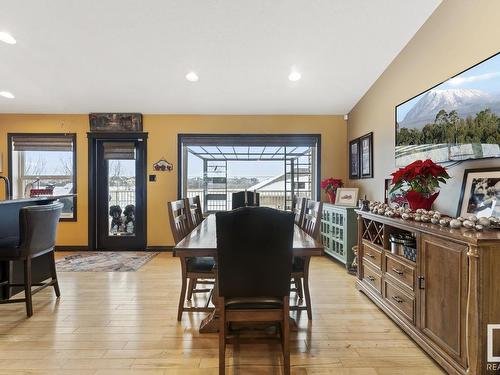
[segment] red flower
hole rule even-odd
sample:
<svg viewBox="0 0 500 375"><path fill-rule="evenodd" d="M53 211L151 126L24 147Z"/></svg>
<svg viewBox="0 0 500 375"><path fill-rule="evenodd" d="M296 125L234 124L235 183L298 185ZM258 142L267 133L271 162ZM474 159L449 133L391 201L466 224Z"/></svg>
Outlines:
<svg viewBox="0 0 500 375"><path fill-rule="evenodd" d="M405 167L398 170L391 174L393 176L392 180L392 184L394 184L393 190L398 189L405 185L409 187L408 191L415 191L426 194L431 193L438 187L440 182L446 183L444 180L450 178L445 168L435 163L430 159L424 160L426 161L417 160Z"/></svg>
<svg viewBox="0 0 500 375"><path fill-rule="evenodd" d="M327 191L331 190L336 191L337 189L338 188L343 186L343 183L341 179L328 178L328 179L323 180L320 185L323 190Z"/></svg>

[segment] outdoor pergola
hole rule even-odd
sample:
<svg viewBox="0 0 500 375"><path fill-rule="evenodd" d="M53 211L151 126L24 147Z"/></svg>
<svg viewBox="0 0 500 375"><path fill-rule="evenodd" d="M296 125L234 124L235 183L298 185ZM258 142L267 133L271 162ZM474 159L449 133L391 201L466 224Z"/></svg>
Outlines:
<svg viewBox="0 0 500 375"><path fill-rule="evenodd" d="M293 196L299 192L310 192L310 187L300 189L299 179L303 176L310 175L315 172L312 166L312 148L307 146L268 146L264 145L252 146L227 146L205 145L189 145L184 149L188 153L203 160L203 177L204 181L203 194L204 210L210 212L228 209L227 204L227 162L244 162L253 161L257 162L274 161L284 161L284 188L285 206L290 209L292 202Z"/></svg>

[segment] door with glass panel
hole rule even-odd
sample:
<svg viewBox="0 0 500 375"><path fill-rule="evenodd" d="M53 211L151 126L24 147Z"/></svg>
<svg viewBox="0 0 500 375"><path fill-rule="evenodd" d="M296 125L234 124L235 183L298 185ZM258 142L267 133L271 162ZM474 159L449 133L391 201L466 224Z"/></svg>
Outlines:
<svg viewBox="0 0 500 375"><path fill-rule="evenodd" d="M146 173L145 140L139 139L121 139L98 140L96 144L96 203L96 248L100 250L128 250L145 249L146 243L146 204L145 183Z"/></svg>

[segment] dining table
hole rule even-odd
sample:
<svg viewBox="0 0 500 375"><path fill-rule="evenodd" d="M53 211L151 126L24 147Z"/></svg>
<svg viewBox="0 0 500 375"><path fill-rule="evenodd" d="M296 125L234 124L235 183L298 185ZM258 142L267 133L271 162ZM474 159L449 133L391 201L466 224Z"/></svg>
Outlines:
<svg viewBox="0 0 500 375"><path fill-rule="evenodd" d="M217 252L216 221L215 214L210 214L195 228L183 239L174 247L174 256L181 258L181 261L185 261L185 258L196 257L214 257L217 261ZM304 257L321 256L324 252L323 245L308 234L301 228L295 224L293 238L293 256ZM202 333L211 333L218 332L219 324L219 317L217 285L216 279L212 298L212 302L214 306L214 310L201 322L199 332ZM305 310L306 306L291 306L290 311ZM292 318L291 322L293 326L295 322Z"/></svg>

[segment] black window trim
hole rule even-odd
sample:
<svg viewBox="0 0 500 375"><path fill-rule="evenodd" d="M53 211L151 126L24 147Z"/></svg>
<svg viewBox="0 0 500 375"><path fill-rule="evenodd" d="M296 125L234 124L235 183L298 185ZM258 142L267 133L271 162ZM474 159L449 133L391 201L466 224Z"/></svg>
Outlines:
<svg viewBox="0 0 500 375"><path fill-rule="evenodd" d="M52 137L56 138L71 137L73 144L73 194L76 194L73 198L73 217L69 218L65 218L61 217L58 221L65 222L77 222L77 133L7 133L8 157L8 175L9 179L13 184L12 177L12 142L14 137Z"/></svg>

